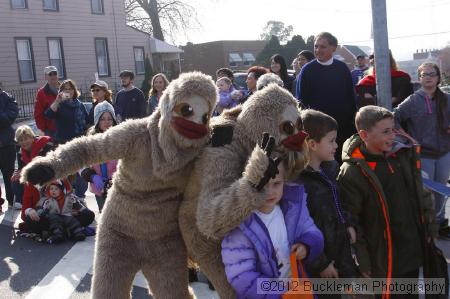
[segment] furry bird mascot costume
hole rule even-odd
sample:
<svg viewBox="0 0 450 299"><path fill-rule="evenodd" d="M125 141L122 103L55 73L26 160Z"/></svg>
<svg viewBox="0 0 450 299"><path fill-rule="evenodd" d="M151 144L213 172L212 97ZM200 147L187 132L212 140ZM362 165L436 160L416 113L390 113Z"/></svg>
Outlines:
<svg viewBox="0 0 450 299"><path fill-rule="evenodd" d="M302 170L306 155L303 148L306 135L303 130L297 102L289 92L275 84L270 85L256 92L241 106L226 111L220 116L213 119L213 129L212 146L206 148L196 163L181 204L179 222L182 233L190 258L197 263L213 284L221 298L235 298L234 292L226 278L221 257L221 241L226 233L237 226L256 209L260 206L266 197L263 186L277 171L276 163L258 143L266 131L273 137L273 146L278 152L293 156L290 160L299 163L291 168ZM266 139L262 144L268 144Z"/></svg>
<svg viewBox="0 0 450 299"><path fill-rule="evenodd" d="M216 87L210 77L197 72L181 74L179 78L171 82L161 98L158 109L148 118L127 121L101 134L79 138L59 147L53 152L30 163L23 171L22 181L27 181L33 184L41 184L77 171L83 166L110 160L120 159L99 225L95 249L92 299L129 298L133 280L137 272L141 269L147 280L154 298L189 298L186 249L179 230L178 213L183 191L191 172L194 160L210 139L209 128L210 116L217 99Z"/></svg>

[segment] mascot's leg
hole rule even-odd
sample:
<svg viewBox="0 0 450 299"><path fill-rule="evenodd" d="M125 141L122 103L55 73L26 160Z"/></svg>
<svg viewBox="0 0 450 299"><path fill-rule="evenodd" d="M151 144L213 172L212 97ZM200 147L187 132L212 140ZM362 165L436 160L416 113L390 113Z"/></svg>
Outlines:
<svg viewBox="0 0 450 299"><path fill-rule="evenodd" d="M139 269L139 262L136 254L137 250L135 240L127 236L121 234L116 231L109 228L105 225L100 225L97 236L94 261L94 271L91 295L93 299L114 299L112 298L123 299L130 298L132 283L136 274Z"/></svg>
<svg viewBox="0 0 450 299"><path fill-rule="evenodd" d="M221 299L235 299L236 297L235 293L232 287L227 280L223 263L221 258L220 243L211 241L204 242L203 240L196 243L197 248L195 248L197 254L193 254L194 261L198 263L201 272L203 272L211 282L218 293Z"/></svg>
<svg viewBox="0 0 450 299"><path fill-rule="evenodd" d="M176 234L168 237L150 241L146 241L140 244L140 252L145 254L145 263L142 267L142 271L148 282L154 298L159 299L163 298L168 299L175 299L194 298L192 293L189 292L188 285L187 255L185 246L180 234Z"/></svg>

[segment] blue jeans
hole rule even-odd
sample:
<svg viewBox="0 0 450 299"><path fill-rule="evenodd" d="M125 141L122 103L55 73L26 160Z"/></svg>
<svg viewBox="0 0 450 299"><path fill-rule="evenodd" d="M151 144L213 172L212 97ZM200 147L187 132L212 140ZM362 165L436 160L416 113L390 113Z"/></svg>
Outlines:
<svg viewBox="0 0 450 299"><path fill-rule="evenodd" d="M98 207L100 213L102 212L103 208L103 207L105 203L106 198L102 196L96 195L95 196Z"/></svg>
<svg viewBox="0 0 450 299"><path fill-rule="evenodd" d="M22 203L23 196L24 190L24 185L22 184L18 181L12 181L11 183L11 187L14 194L16 200L15 201L19 203Z"/></svg>
<svg viewBox="0 0 450 299"><path fill-rule="evenodd" d="M79 173L78 174L77 172L76 177L74 184L75 194L76 196L84 198L85 196L85 192L87 191L88 187L88 182L87 182L81 177Z"/></svg>
<svg viewBox="0 0 450 299"><path fill-rule="evenodd" d="M422 158L421 161L422 170L427 173L430 179L443 184L447 184L450 174L450 151L439 159ZM436 219L439 223L443 223L445 220L445 208L448 198L442 195L434 192L435 204Z"/></svg>

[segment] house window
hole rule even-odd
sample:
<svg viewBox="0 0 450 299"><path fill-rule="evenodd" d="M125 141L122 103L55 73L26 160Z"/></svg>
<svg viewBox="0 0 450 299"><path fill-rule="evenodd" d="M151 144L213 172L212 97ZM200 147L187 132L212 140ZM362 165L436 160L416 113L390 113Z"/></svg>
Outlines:
<svg viewBox="0 0 450 299"><path fill-rule="evenodd" d="M35 80L34 65L32 49L31 38L16 38L16 47L18 66L19 70L20 82L34 82Z"/></svg>
<svg viewBox="0 0 450 299"><path fill-rule="evenodd" d="M252 65L255 61L255 58L253 54L251 53L243 53L243 64L244 66L248 66Z"/></svg>
<svg viewBox="0 0 450 299"><path fill-rule="evenodd" d="M58 1L59 0L43 0L43 9L46 11L57 11L59 10Z"/></svg>
<svg viewBox="0 0 450 299"><path fill-rule="evenodd" d="M144 74L145 72L144 52L144 48L142 47L134 47L134 54L135 62L136 74Z"/></svg>
<svg viewBox="0 0 450 299"><path fill-rule="evenodd" d="M99 76L110 76L109 59L107 42L107 38L96 38L95 41L95 49L97 65L97 68Z"/></svg>
<svg viewBox="0 0 450 299"><path fill-rule="evenodd" d="M58 74L60 79L64 79L65 77L65 68L63 50L62 43L62 39L60 38L48 38L49 63L51 65L55 66L58 70Z"/></svg>
<svg viewBox="0 0 450 299"><path fill-rule="evenodd" d="M239 65L239 63L243 61L239 53L229 53L229 63L230 67L235 67Z"/></svg>
<svg viewBox="0 0 450 299"><path fill-rule="evenodd" d="M91 0L91 9L93 14L104 14L103 0Z"/></svg>
<svg viewBox="0 0 450 299"><path fill-rule="evenodd" d="M27 0L11 0L11 7L14 9L26 9L27 7Z"/></svg>

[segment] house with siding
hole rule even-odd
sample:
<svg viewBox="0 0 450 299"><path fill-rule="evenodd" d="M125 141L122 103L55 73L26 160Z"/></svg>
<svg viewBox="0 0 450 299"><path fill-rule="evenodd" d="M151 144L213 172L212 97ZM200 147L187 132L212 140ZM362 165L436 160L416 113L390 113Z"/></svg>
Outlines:
<svg viewBox="0 0 450 299"><path fill-rule="evenodd" d="M50 65L56 66L60 74L60 79L70 78L75 80L79 86L89 86L94 80L96 72L102 80L109 83L112 88L119 82L118 76L121 70L126 69L133 70L137 75L135 81L139 86L144 77L144 58L150 54L150 36L126 25L124 4L122 0L1 0L0 5L0 80L4 90L21 88L33 89L42 85L44 81L44 67Z"/></svg>

